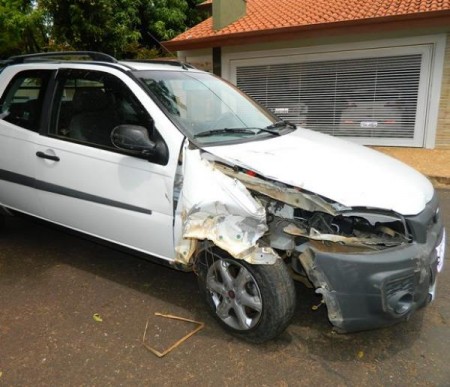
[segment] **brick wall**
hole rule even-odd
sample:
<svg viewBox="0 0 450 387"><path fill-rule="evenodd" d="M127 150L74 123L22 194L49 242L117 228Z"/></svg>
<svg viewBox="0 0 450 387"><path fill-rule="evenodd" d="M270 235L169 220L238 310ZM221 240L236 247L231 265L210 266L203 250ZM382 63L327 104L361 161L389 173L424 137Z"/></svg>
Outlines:
<svg viewBox="0 0 450 387"><path fill-rule="evenodd" d="M436 140L436 148L446 149L450 149L450 33L447 36L446 50L445 54L444 71L442 85L438 120Z"/></svg>

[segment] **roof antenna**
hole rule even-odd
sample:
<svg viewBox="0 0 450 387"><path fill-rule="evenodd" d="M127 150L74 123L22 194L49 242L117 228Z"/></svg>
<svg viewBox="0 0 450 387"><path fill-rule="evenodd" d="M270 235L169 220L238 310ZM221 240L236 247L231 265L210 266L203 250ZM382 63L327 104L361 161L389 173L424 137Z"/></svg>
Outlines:
<svg viewBox="0 0 450 387"><path fill-rule="evenodd" d="M158 43L160 47L161 47L171 56L177 58L177 55L164 46L150 31L146 31L146 32L154 41Z"/></svg>
<svg viewBox="0 0 450 387"><path fill-rule="evenodd" d="M178 59L177 55L164 46L150 31L146 31L148 35L162 47L168 54L177 59ZM188 70L189 68L184 62L180 62L181 66L184 70Z"/></svg>

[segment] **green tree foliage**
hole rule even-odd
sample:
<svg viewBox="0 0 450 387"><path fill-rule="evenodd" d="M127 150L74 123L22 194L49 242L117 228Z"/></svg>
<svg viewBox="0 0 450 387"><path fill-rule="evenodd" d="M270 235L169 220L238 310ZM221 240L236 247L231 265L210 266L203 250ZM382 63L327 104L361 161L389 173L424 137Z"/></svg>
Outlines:
<svg viewBox="0 0 450 387"><path fill-rule="evenodd" d="M180 33L185 31L188 28L201 21L200 15L195 6L203 0L141 0L139 5L141 18L141 32L150 33L160 40L170 40Z"/></svg>
<svg viewBox="0 0 450 387"><path fill-rule="evenodd" d="M126 45L135 42L140 38L137 29L139 22L134 0L40 0L47 13L51 24L51 41L53 45L81 50L89 50L102 51L114 55L120 54L124 49Z"/></svg>
<svg viewBox="0 0 450 387"><path fill-rule="evenodd" d="M43 11L34 0L0 0L0 57L7 57L12 55L39 51L45 45L46 39L46 25Z"/></svg>
<svg viewBox="0 0 450 387"><path fill-rule="evenodd" d="M161 54L160 41L171 39L188 28L201 21L201 16L196 6L201 0L0 0L0 56L48 50L89 50L102 51L118 57L125 56L139 58L153 57Z"/></svg>

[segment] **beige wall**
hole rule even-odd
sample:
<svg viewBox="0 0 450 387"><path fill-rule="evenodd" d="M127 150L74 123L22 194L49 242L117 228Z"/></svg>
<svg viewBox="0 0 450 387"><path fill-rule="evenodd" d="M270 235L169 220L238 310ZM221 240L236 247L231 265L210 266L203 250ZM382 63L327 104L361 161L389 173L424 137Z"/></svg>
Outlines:
<svg viewBox="0 0 450 387"><path fill-rule="evenodd" d="M182 61L188 63L201 70L212 72L213 67L212 58L212 49L202 49L204 50L180 51L178 53L178 58Z"/></svg>
<svg viewBox="0 0 450 387"><path fill-rule="evenodd" d="M441 89L441 96L439 110L437 130L436 139L436 148L445 148L450 149L450 34L448 34L447 39L445 55L444 70Z"/></svg>
<svg viewBox="0 0 450 387"><path fill-rule="evenodd" d="M442 80L440 101L437 125L436 127L435 148L444 149L450 149L450 34L447 34L443 79ZM287 48L295 48L313 46L319 46L325 44L337 44L350 41L348 37L332 37L317 39L307 39L273 43L265 43L242 46L223 47L223 55L242 52L259 51ZM212 71L212 49L204 49L202 50L182 51L178 52L180 59L191 63L197 67L208 71ZM351 39L352 42L360 41L367 42L373 39L383 37L383 33L371 36L366 35ZM398 37L402 37L405 33L389 34L389 38ZM416 35L417 31L412 34L407 35L409 36Z"/></svg>

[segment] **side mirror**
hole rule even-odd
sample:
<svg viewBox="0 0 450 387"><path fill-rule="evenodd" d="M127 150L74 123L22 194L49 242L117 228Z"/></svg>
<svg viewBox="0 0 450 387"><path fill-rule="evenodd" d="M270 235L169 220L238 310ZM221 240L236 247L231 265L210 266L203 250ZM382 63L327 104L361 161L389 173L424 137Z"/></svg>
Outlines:
<svg viewBox="0 0 450 387"><path fill-rule="evenodd" d="M151 156L155 154L157 150L157 144L150 139L146 128L141 126L133 125L119 125L112 130L111 135L111 141L117 148L135 152L142 155Z"/></svg>

